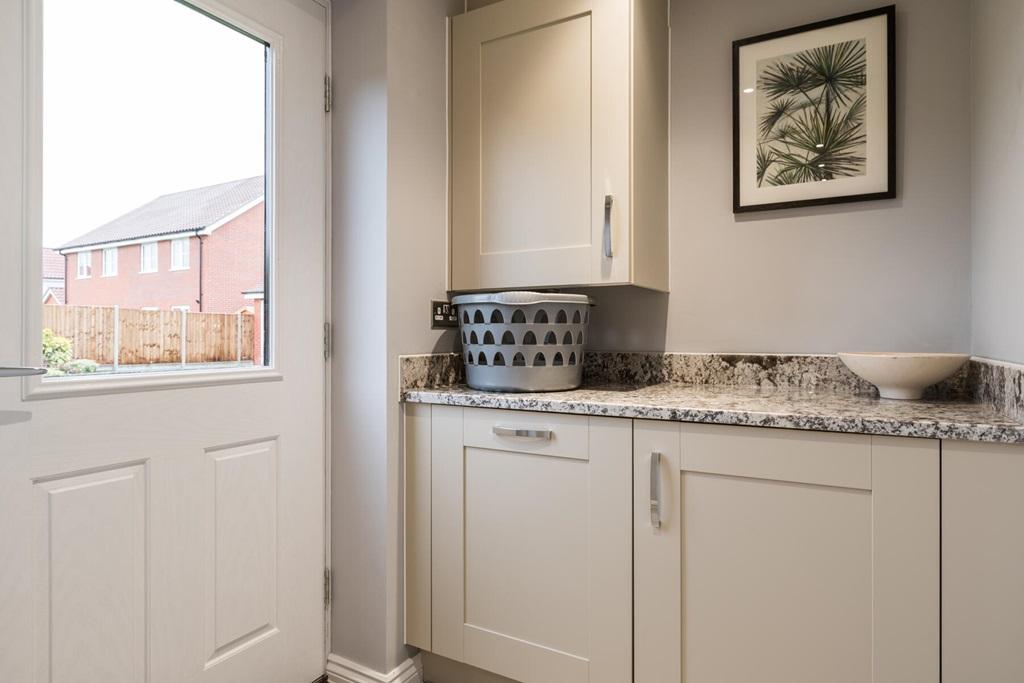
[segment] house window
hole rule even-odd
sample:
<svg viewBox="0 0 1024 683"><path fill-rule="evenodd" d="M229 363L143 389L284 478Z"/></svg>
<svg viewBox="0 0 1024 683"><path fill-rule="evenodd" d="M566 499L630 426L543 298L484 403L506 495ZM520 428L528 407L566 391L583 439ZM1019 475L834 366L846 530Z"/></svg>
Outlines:
<svg viewBox="0 0 1024 683"><path fill-rule="evenodd" d="M91 277L92 265L92 251L82 251L77 253L77 276L79 279Z"/></svg>
<svg viewBox="0 0 1024 683"><path fill-rule="evenodd" d="M190 305L177 305L175 306L171 306L172 311L182 312L186 313L190 311Z"/></svg>
<svg viewBox="0 0 1024 683"><path fill-rule="evenodd" d="M117 260L118 252L117 248L105 248L102 253L102 274L104 277L117 276Z"/></svg>
<svg viewBox="0 0 1024 683"><path fill-rule="evenodd" d="M171 270L185 270L189 268L190 244L190 239L186 237L172 240L171 245Z"/></svg>
<svg viewBox="0 0 1024 683"><path fill-rule="evenodd" d="M140 273L155 273L158 269L158 243L154 242L140 244L141 261L140 268Z"/></svg>

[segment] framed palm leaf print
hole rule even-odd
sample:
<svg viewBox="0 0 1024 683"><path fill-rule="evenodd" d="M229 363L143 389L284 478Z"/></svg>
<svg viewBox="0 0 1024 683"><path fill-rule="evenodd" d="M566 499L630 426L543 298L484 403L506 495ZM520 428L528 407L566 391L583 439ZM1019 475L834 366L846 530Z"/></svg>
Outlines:
<svg viewBox="0 0 1024 683"><path fill-rule="evenodd" d="M895 197L894 5L733 42L734 213L890 198Z"/></svg>

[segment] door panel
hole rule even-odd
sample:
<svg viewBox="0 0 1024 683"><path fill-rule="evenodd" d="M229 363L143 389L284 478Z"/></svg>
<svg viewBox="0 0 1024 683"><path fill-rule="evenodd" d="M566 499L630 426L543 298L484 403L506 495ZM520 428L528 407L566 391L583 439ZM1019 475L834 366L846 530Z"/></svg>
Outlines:
<svg viewBox="0 0 1024 683"><path fill-rule="evenodd" d="M481 187L481 254L590 246L591 110L591 16L585 15L483 43L480 47ZM557 177L560 181L557 192L548 184Z"/></svg>
<svg viewBox="0 0 1024 683"><path fill-rule="evenodd" d="M835 683L862 683L871 679L871 500L867 491L683 471L679 477L682 494L682 571L683 681L831 681Z"/></svg>
<svg viewBox="0 0 1024 683"><path fill-rule="evenodd" d="M0 536L6 553L0 565L0 681L112 681L186 683L311 681L323 672L324 462L324 365L323 358L326 130L322 91L326 46L325 7L312 0L203 1L194 4L269 41L273 90L268 196L276 257L271 264L272 327L288 332L272 339L273 367L211 381L167 376L141 385L129 378L101 384L74 382L75 391L23 398L32 384L0 378ZM0 146L28 154L0 154L0 193L27 200L0 203L0 308L0 365L39 365L39 352L21 321L37 319L40 234L38 221L39 121L39 0L4 3L0 9L0 87L11 96L0 99Z"/></svg>
<svg viewBox="0 0 1024 683"><path fill-rule="evenodd" d="M939 527L938 441L712 426L637 422L634 444L634 539L636 631L635 679L697 683L725 680L807 683L822 681L938 682Z"/></svg>
<svg viewBox="0 0 1024 683"><path fill-rule="evenodd" d="M40 643L37 671L40 680L97 680L128 683L145 679L147 668L146 628L147 582L147 467L137 462L86 473L60 475L35 481L39 511L39 610L37 638Z"/></svg>
<svg viewBox="0 0 1024 683"><path fill-rule="evenodd" d="M586 536L578 532L588 526L589 464L584 460L467 448L465 452L465 622L483 630L505 635L579 657L587 652L588 595L585 582L576 579L587 574L588 545ZM529 499L529 514L524 514L523 503ZM547 618L537 620L537 614L546 614Z"/></svg>
<svg viewBox="0 0 1024 683"><path fill-rule="evenodd" d="M211 472L207 478L213 486L207 526L208 541L205 559L208 566L207 585L207 638L209 655L206 668L234 652L272 634L276 629L278 603L276 573L277 541L277 516L276 505L278 472L275 440L214 451L208 454Z"/></svg>
<svg viewBox="0 0 1024 683"><path fill-rule="evenodd" d="M629 209L630 183L630 3L613 0L524 0L512 3L499 3L454 17L452 25L452 289L504 288L628 281L630 270ZM611 243L614 259L602 255L606 196L611 196Z"/></svg>

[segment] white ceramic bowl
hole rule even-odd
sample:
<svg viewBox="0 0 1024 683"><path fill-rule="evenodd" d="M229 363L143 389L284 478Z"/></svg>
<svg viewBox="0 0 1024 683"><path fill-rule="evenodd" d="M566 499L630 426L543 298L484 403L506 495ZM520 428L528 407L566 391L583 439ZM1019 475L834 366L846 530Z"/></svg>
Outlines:
<svg viewBox="0 0 1024 683"><path fill-rule="evenodd" d="M931 353L838 353L839 357L850 370L877 387L882 398L901 399L918 399L922 397L924 389L951 376L967 362L970 356L965 354Z"/></svg>

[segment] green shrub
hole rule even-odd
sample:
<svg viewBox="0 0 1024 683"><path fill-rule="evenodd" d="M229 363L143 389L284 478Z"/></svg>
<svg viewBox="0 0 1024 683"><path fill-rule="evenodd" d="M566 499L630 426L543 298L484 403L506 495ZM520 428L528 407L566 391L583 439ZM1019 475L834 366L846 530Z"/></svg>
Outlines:
<svg viewBox="0 0 1024 683"><path fill-rule="evenodd" d="M67 374L86 374L97 372L98 364L96 361L88 359L76 359L65 364L62 368Z"/></svg>
<svg viewBox="0 0 1024 683"><path fill-rule="evenodd" d="M47 328L43 330L43 346L42 353L44 362L46 367L55 369L60 367L71 361L72 357L72 345L69 339L54 334L51 329Z"/></svg>

